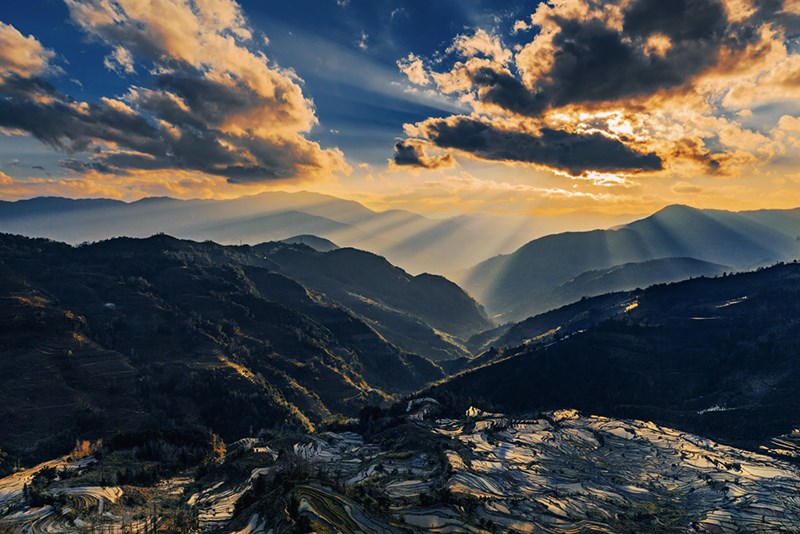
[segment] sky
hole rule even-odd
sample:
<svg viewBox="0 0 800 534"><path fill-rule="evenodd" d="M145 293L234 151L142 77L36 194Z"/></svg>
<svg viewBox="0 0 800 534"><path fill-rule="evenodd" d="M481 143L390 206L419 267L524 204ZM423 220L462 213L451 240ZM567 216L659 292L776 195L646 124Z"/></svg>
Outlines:
<svg viewBox="0 0 800 534"><path fill-rule="evenodd" d="M800 0L555 0L550 2L473 0L298 0L293 2L213 0L33 0L0 4L0 198L9 200L45 195L137 199L142 197L229 198L272 190L311 190L357 200L375 209L402 208L429 214L494 213L543 216L575 213L644 214L674 203L721 209L790 208L800 206Z"/></svg>

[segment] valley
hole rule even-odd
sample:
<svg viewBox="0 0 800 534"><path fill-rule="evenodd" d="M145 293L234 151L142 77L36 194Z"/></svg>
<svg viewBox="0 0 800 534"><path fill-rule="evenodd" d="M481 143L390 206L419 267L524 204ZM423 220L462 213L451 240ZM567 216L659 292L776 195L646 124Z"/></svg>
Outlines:
<svg viewBox="0 0 800 534"><path fill-rule="evenodd" d="M779 262L737 273L722 263L677 256L587 270L550 288L553 300L537 301L546 310L517 322L493 322L480 303L449 279L431 274L411 275L380 256L307 235L253 245L226 245L177 239L161 233L148 238L117 238L75 246L3 233L0 237L0 341L0 532L428 532L790 532L800 519L799 487L800 409L794 394L800 381L797 330L800 325L800 264ZM580 269L594 261L588 250Z"/></svg>
<svg viewBox="0 0 800 534"><path fill-rule="evenodd" d="M747 212L732 212L717 210L701 210L674 204L649 216L614 228L581 232L567 232L545 236L531 241L510 254L495 256L454 275L454 279L485 306L489 314L498 322L517 322L529 317L570 303L582 296L595 296L615 291L639 288L701 276L712 276L727 272L753 269L795 259L800 253L800 210L766 210Z"/></svg>

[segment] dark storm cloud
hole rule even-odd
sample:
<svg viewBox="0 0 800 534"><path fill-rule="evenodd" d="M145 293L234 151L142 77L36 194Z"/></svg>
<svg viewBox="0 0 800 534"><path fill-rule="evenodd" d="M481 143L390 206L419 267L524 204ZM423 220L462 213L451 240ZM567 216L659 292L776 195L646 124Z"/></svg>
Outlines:
<svg viewBox="0 0 800 534"><path fill-rule="evenodd" d="M8 73L0 78L0 94L7 97L27 97L32 94L47 95L56 93L55 87L47 81L37 77L30 78L21 76L15 73Z"/></svg>
<svg viewBox="0 0 800 534"><path fill-rule="evenodd" d="M260 96L245 84L240 81L232 85L225 85L208 79L199 74L190 71L177 74L172 73L159 76L156 85L160 88L166 90L182 99L190 111L169 110L163 110L155 106L149 110L160 114L166 111L172 122L179 124L186 124L194 126L199 123L211 125L219 125L232 115L245 112L266 104L271 100Z"/></svg>
<svg viewBox="0 0 800 534"><path fill-rule="evenodd" d="M408 139L397 142L394 146L394 154L390 162L395 166L416 167L431 169L450 167L454 165L455 161L452 155L447 154L442 156L434 157L429 156L426 152L423 144L417 140Z"/></svg>
<svg viewBox="0 0 800 534"><path fill-rule="evenodd" d="M107 173L113 173L113 169L110 168L103 164L94 162L86 162L73 158L67 158L69 159L60 160L59 165L64 168L80 173L84 173L92 171L97 171Z"/></svg>
<svg viewBox="0 0 800 534"><path fill-rule="evenodd" d="M542 129L539 135L516 131L498 129L490 124L467 117L452 117L445 120L431 120L421 125L420 129L425 137L439 147L464 151L482 159L536 164L567 171L573 175L579 175L587 171L653 171L662 169L662 160L654 153L644 154L634 151L619 141L596 133L585 135L550 129Z"/></svg>
<svg viewBox="0 0 800 534"><path fill-rule="evenodd" d="M524 86L521 81L507 72L495 70L487 66L478 70L473 76L473 83L484 88L481 98L484 102L493 104L521 115L532 116L538 115L547 107L548 101L542 93L534 93Z"/></svg>
<svg viewBox="0 0 800 534"><path fill-rule="evenodd" d="M399 141L394 146L394 152L393 161L396 165L405 166L425 166L422 161L421 147L408 141Z"/></svg>
<svg viewBox="0 0 800 534"><path fill-rule="evenodd" d="M625 41L630 35L621 34L597 22L586 23L574 21L566 21L554 41L559 53L545 83L541 89L555 106L579 102L596 101L609 101L648 94L681 85L715 62L720 44L717 40L704 38L673 41L671 47L662 57L656 53L646 54L641 41L648 35L636 35L637 39Z"/></svg>
<svg viewBox="0 0 800 534"><path fill-rule="evenodd" d="M639 0L631 3L625 12L621 32L596 19L581 20L550 14L550 20L557 29L552 41L554 52L552 68L530 89L513 75L488 68L480 69L472 75L473 83L482 89L480 99L521 115L537 116L548 107L558 107L574 103L610 101L646 95L687 84L696 76L716 65L721 48L742 49L758 37L753 22L733 25L728 23L725 10L720 2L713 0ZM668 46L662 51L653 50L648 44L651 38L668 39ZM522 69L533 66L525 63L517 65Z"/></svg>
<svg viewBox="0 0 800 534"><path fill-rule="evenodd" d="M787 8L792 0L754 0L753 5L755 12L752 19L773 23L784 29L787 36L797 36L800 31L800 13L797 13L797 7L793 10Z"/></svg>
<svg viewBox="0 0 800 534"><path fill-rule="evenodd" d="M671 0L667 2L660 0L639 0L632 3L624 15L623 26L623 33L633 36L645 37L655 33L662 33L679 42L690 41L695 42L718 41L723 37L727 21L727 15L722 4L715 0Z"/></svg>
<svg viewBox="0 0 800 534"><path fill-rule="evenodd" d="M711 153L701 140L676 142L672 149L652 138L649 146L659 146L660 157L654 153L643 154L626 145L631 138L618 136L604 121L595 128L608 134L580 134L541 127L554 121L547 111L567 108L565 117L574 123L580 120L570 110L608 109L609 105L658 106L658 99L646 100L654 96L676 101L686 95L698 95L698 81L711 74L732 76L758 68L776 48L770 35L784 36L796 44L799 17L781 0L756 0L752 6L742 6L742 12L729 12L722 0L631 0L627 2L586 1L581 3L540 3L531 20L539 28L532 41L518 46L512 63L494 61L486 54L478 60L471 51L461 51L461 58L449 72L430 74L444 92L460 94L475 101L475 112L484 116L480 119L460 117L428 119L408 130L442 148L458 149L483 159L526 162L550 166L578 174L588 171L632 170L651 171L663 169L662 157L690 159L715 174L723 173L725 163L733 160L724 153ZM525 123L526 127L514 126L514 121ZM505 120L512 114L519 116L514 120ZM528 133L539 128L539 136ZM792 77L785 84L796 84ZM492 127L502 123L502 130Z"/></svg>

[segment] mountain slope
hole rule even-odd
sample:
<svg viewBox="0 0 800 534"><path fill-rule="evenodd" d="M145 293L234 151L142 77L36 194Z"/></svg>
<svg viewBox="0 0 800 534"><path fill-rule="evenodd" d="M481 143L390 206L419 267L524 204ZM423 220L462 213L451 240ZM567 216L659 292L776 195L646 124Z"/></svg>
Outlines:
<svg viewBox="0 0 800 534"><path fill-rule="evenodd" d="M352 312L280 273L277 265L247 247L225 247L211 243L195 243L158 235L145 240L121 238L75 248L58 243L2 234L0 238L0 297L3 301L0 342L0 448L30 458L62 451L77 438L99 438L117 431L198 423L232 440L264 428L308 428L334 413L355 414L367 402L383 402L389 395L408 392L442 376L442 371L428 360L398 349Z"/></svg>
<svg viewBox="0 0 800 534"><path fill-rule="evenodd" d="M550 295L551 301L542 300L538 302L539 307L556 307L566 302L573 302L585 297L626 290L639 287L643 288L659 283L669 283L702 276L711 277L719 275L731 270L730 267L690 258L665 258L635 263L628 263L604 269L587 271L554 289Z"/></svg>
<svg viewBox="0 0 800 534"><path fill-rule="evenodd" d="M447 360L467 356L461 345L469 336L491 326L482 308L456 285L444 278L432 275L411 276L379 256L347 247L323 253L300 246L293 247L264 244L252 248L273 262L280 271L314 290L324 294L334 301L350 310L395 345L435 360Z"/></svg>
<svg viewBox="0 0 800 534"><path fill-rule="evenodd" d="M362 307L376 304L384 309L394 310L417 317L434 328L458 337L465 337L491 326L480 306L457 286L443 277L426 274L411 276L401 269L392 265L385 259L372 253L350 248L342 248L324 253L305 250L299 247L285 247L270 250L271 244L255 246L254 251L267 253L269 259L281 266L284 271L316 288L348 306Z"/></svg>
<svg viewBox="0 0 800 534"><path fill-rule="evenodd" d="M579 319L593 300L611 299L594 320L564 336L553 335L548 342L509 347L491 359L496 362L463 374L438 385L432 393L442 399L457 398L463 404L473 403L487 409L522 411L569 407L599 414L652 420L709 436L752 443L785 433L800 424L800 401L795 393L800 385L800 366L796 358L800 351L800 265L794 263L742 274L712 279L697 279L669 285L659 285L627 295L598 297L561 310L563 325ZM536 317L526 322L531 334L537 333ZM555 321L537 326L552 328Z"/></svg>
<svg viewBox="0 0 800 534"><path fill-rule="evenodd" d="M292 244L300 244L305 245L319 252L328 252L339 248L338 245L327 239L308 234L301 234L282 239L281 242Z"/></svg>
<svg viewBox="0 0 800 534"><path fill-rule="evenodd" d="M569 297L560 297L552 293L560 286L588 271L602 270L629 263L637 263L666 258L689 258L728 266L740 270L794 258L800 250L800 244L790 230L797 219L797 212L776 210L744 214L713 210L699 210L683 206L670 206L649 217L615 229L550 235L530 242L512 254L492 258L459 275L456 280L486 306L488 312L504 321L518 320L569 302ZM604 290L631 289L637 285L622 287L615 285ZM647 283L665 282L670 279L648 278Z"/></svg>

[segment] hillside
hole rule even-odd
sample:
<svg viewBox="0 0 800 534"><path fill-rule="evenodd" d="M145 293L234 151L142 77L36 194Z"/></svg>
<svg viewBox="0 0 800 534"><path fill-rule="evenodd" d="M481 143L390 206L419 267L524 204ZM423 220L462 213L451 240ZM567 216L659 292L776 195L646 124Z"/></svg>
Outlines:
<svg viewBox="0 0 800 534"><path fill-rule="evenodd" d="M394 394L410 392L442 376L442 371L428 360L398 348L347 307L319 289L310 288L281 273L281 268L257 249L184 241L161 235L146 239L120 238L79 247L3 234L0 238L0 297L3 301L0 336L0 448L18 458L39 458L69 449L77 438L93 439L124 430L148 429L195 424L212 429L226 439L238 438L262 428L308 429L333 414L355 415L366 402L383 403ZM398 269L388 266L394 276L406 275L407 286L436 295L442 285L447 295L459 290L452 283L421 280L419 284ZM267 244L277 250L299 247L296 254L318 254L303 245ZM403 308L395 313L420 321ZM382 272L375 272L372 281L380 280Z"/></svg>
<svg viewBox="0 0 800 534"><path fill-rule="evenodd" d="M497 335L476 340L478 344L510 342L510 346L482 358L488 364L452 378L435 387L430 393L441 399L454 399L462 407L474 404L485 409L509 411L513 413L568 407L603 415L644 419L710 436L752 445L792 430L800 423L800 404L795 393L800 385L800 368L796 357L800 350L797 334L800 323L800 265L792 263L753 272L711 279L699 279L591 299L528 320Z"/></svg>
<svg viewBox="0 0 800 534"><path fill-rule="evenodd" d="M587 271L554 288L547 299L543 299L537 302L537 306L547 309L557 307L565 303L577 301L584 297L588 297L637 288L644 288L657 283L670 283L698 277L712 277L731 271L730 267L690 258L665 258L635 263L627 263L604 269Z"/></svg>
<svg viewBox="0 0 800 534"><path fill-rule="evenodd" d="M303 244L267 243L252 247L190 242L162 235L144 239L122 238L76 247L45 240L0 234L0 451L0 530L76 530L95 523L100 502L107 513L99 521L109 528L171 531L248 532L296 528L321 531L528 530L623 532L686 532L743 527L766 531L791 528L799 514L796 500L799 402L800 265L792 263L741 274L704 278L587 298L528 319L472 335L466 344L482 355L442 363L444 367L468 369L451 377L429 360L397 348L401 316L448 342L488 324L478 304L449 281L430 275L411 276L375 254L344 248L321 253ZM721 267L693 260L630 265L577 278L587 283L619 272ZM48 460L35 467L12 473L15 461L25 465Z"/></svg>
<svg viewBox="0 0 800 534"><path fill-rule="evenodd" d="M378 316L401 315L416 317L421 320L420 327L430 327L457 337L466 338L475 333L491 326L482 308L456 285L442 277L426 274L411 276L401 269L392 265L385 259L372 253L349 248L343 248L325 253L315 252L293 247L287 247L271 250L271 244L254 246L255 253L263 252L285 272L317 289L365 316L376 320L376 327L382 329Z"/></svg>
<svg viewBox="0 0 800 534"><path fill-rule="evenodd" d="M517 321L568 303L577 298L672 281L681 276L698 276L726 266L730 269L741 270L793 259L800 253L798 210L767 210L739 213L714 210L700 210L683 206L670 206L646 218L614 229L565 233L546 236L530 242L511 254L492 258L457 276L455 280L487 307L488 312L499 321ZM655 269L644 261L686 258L717 264L716 268L684 265L679 269ZM620 276L597 277L592 271L605 271L631 263L643 263L629 281ZM579 283L587 278L592 278L592 284L582 289ZM627 272L635 270L626 265Z"/></svg>

